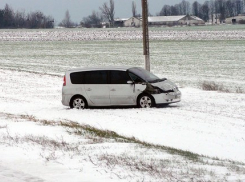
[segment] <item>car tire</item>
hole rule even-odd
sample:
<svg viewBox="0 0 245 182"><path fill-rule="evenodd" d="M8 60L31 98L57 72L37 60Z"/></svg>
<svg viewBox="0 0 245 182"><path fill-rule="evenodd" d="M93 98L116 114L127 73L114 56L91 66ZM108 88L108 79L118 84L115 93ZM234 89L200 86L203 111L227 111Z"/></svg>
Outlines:
<svg viewBox="0 0 245 182"><path fill-rule="evenodd" d="M87 108L87 103L85 98L81 96L76 96L78 97L74 97L71 102L70 107L73 108L79 109L83 109Z"/></svg>
<svg viewBox="0 0 245 182"><path fill-rule="evenodd" d="M143 95L140 95L138 99L137 104L139 108L150 108L155 106L155 102L153 97L151 95L145 94L141 94Z"/></svg>

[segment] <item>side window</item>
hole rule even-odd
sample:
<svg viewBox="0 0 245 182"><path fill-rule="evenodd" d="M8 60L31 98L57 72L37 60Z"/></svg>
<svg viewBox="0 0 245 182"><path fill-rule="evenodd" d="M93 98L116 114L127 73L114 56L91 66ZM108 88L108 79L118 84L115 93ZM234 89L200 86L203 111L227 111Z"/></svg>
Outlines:
<svg viewBox="0 0 245 182"><path fill-rule="evenodd" d="M122 71L112 71L110 72L111 84L127 84L127 81L131 80L127 73L128 72Z"/></svg>
<svg viewBox="0 0 245 182"><path fill-rule="evenodd" d="M107 84L107 71L88 71L86 72L85 73L85 84Z"/></svg>
<svg viewBox="0 0 245 182"><path fill-rule="evenodd" d="M75 72L70 74L71 83L74 84L84 84L85 82L85 72Z"/></svg>
<svg viewBox="0 0 245 182"><path fill-rule="evenodd" d="M134 82L137 83L144 82L141 78L134 74L129 72L129 75Z"/></svg>

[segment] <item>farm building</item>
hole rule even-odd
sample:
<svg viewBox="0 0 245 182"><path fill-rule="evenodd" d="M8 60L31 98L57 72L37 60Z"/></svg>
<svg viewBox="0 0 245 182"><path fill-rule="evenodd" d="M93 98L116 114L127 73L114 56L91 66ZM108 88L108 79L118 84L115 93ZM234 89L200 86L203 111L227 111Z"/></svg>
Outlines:
<svg viewBox="0 0 245 182"><path fill-rule="evenodd" d="M142 19L138 17L132 17L130 18L124 22L124 26L127 27L138 27L142 26Z"/></svg>
<svg viewBox="0 0 245 182"><path fill-rule="evenodd" d="M168 26L183 25L202 25L206 23L201 19L195 16L183 15L181 16L164 16L148 17L148 21L150 26L160 26L164 25Z"/></svg>
<svg viewBox="0 0 245 182"><path fill-rule="evenodd" d="M239 14L239 15L234 17L226 18L225 23L228 24L245 24L245 14Z"/></svg>
<svg viewBox="0 0 245 182"><path fill-rule="evenodd" d="M121 18L119 19L120 18L114 20L114 26L117 27L123 27L124 26L124 22L129 19L127 18Z"/></svg>
<svg viewBox="0 0 245 182"><path fill-rule="evenodd" d="M204 25L205 23L203 20L195 16L183 15L179 16L162 16L148 17L149 26L167 26L184 25ZM127 27L134 27L140 26L142 25L142 21L141 18L137 18L133 17L124 22L124 26Z"/></svg>

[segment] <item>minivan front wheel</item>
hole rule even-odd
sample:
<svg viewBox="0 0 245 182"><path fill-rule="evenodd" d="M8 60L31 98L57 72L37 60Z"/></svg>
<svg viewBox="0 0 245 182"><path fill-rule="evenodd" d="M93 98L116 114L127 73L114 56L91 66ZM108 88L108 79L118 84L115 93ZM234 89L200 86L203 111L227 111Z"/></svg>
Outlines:
<svg viewBox="0 0 245 182"><path fill-rule="evenodd" d="M85 109L87 107L85 99L82 97L74 97L76 98L72 99L71 108L81 109Z"/></svg>
<svg viewBox="0 0 245 182"><path fill-rule="evenodd" d="M137 102L138 107L143 108L150 108L154 106L154 100L152 96L145 94L141 95L138 99L138 104Z"/></svg>

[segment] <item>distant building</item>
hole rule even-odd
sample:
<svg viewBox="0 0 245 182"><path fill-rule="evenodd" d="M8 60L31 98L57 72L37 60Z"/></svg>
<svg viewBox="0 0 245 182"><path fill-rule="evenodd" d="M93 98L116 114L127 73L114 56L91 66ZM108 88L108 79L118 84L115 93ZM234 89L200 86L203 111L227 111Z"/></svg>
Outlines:
<svg viewBox="0 0 245 182"><path fill-rule="evenodd" d="M221 14L219 13L215 14L214 13L212 17L213 17L213 19L212 21L212 18L211 18L210 18L214 25L215 24L219 24L224 23L220 21Z"/></svg>
<svg viewBox="0 0 245 182"><path fill-rule="evenodd" d="M226 18L225 23L228 24L245 24L245 14L239 14L239 15L234 17Z"/></svg>
<svg viewBox="0 0 245 182"><path fill-rule="evenodd" d="M185 25L203 25L206 23L203 20L195 16L186 15L182 15L180 16L164 16L148 17L149 26L161 26L165 25L168 26Z"/></svg>
<svg viewBox="0 0 245 182"><path fill-rule="evenodd" d="M183 15L179 16L162 16L148 17L148 20L149 26L168 26L185 25L204 25L205 23L203 20L195 16L186 15ZM124 26L127 27L138 27L142 25L142 19L140 18L132 17L124 22Z"/></svg>
<svg viewBox="0 0 245 182"><path fill-rule="evenodd" d="M141 27L142 25L142 18L136 17L132 17L130 18L124 22L124 26L127 27Z"/></svg>
<svg viewBox="0 0 245 182"><path fill-rule="evenodd" d="M123 27L124 26L124 22L129 19L127 18L120 18L122 19L117 18L119 19L114 19L114 27Z"/></svg>

